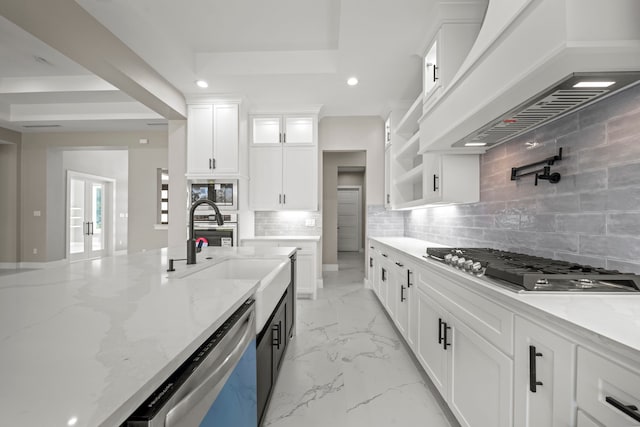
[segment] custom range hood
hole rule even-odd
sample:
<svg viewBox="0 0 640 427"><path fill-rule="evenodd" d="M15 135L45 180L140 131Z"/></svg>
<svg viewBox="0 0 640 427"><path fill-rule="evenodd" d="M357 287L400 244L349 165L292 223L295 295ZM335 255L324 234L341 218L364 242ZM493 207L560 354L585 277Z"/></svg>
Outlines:
<svg viewBox="0 0 640 427"><path fill-rule="evenodd" d="M608 73L573 73L564 80L553 87L535 96L521 104L454 144L453 147L491 147L512 139L570 113L578 110L639 81L640 72L612 72Z"/></svg>
<svg viewBox="0 0 640 427"><path fill-rule="evenodd" d="M420 152L446 150L478 152L512 139L562 116L591 104L640 80L640 0L490 0L483 23L477 38L455 76L420 119Z"/></svg>

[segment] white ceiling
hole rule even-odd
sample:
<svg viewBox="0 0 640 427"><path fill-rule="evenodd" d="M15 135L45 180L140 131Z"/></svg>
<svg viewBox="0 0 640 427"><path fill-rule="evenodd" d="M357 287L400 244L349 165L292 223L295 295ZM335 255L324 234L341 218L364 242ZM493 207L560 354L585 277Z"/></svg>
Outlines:
<svg viewBox="0 0 640 427"><path fill-rule="evenodd" d="M392 104L414 100L421 88L421 50L431 29L426 27L437 0L192 0L180 2L172 0L75 0L80 5L186 97L205 94L242 96L255 108L276 105L322 105L322 116L349 115L385 115ZM144 128L149 123L163 121L163 117L96 76L6 19L0 17L0 126L26 132L24 124L62 124L61 129L92 127L101 122L109 129L135 125ZM194 84L195 79L206 79L211 86L207 89L198 89ZM361 83L354 87L346 86L346 79L356 75Z"/></svg>

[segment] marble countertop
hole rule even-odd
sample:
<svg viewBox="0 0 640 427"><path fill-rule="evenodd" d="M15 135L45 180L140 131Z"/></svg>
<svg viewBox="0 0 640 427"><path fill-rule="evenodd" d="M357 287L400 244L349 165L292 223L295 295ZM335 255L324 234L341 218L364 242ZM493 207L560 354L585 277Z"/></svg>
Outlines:
<svg viewBox="0 0 640 427"><path fill-rule="evenodd" d="M285 241L289 240L293 241L297 240L314 241L319 242L322 236L307 236L299 235L297 236L257 236L249 238L242 238L241 241L262 240L274 240Z"/></svg>
<svg viewBox="0 0 640 427"><path fill-rule="evenodd" d="M258 282L253 280L216 280L206 281L174 277L190 269L202 269L216 260L233 257L270 258L289 257L296 248L205 248L198 256L198 264L188 266L177 260L174 273L166 273L169 258L185 258L185 248L171 248L73 263L64 266L9 275L0 276L0 410L3 425L22 426L115 426L120 424L236 309L255 292Z"/></svg>
<svg viewBox="0 0 640 427"><path fill-rule="evenodd" d="M427 247L443 247L444 245L406 237L377 238L372 239L409 255L424 265L459 276L462 281L473 282L473 289L491 299L514 305L522 310L531 312L563 325L575 332L609 346L613 346L621 355L639 360L640 354L640 293L620 295L614 294L594 294L544 293L518 293L510 291L464 272L449 267L437 261L423 258Z"/></svg>

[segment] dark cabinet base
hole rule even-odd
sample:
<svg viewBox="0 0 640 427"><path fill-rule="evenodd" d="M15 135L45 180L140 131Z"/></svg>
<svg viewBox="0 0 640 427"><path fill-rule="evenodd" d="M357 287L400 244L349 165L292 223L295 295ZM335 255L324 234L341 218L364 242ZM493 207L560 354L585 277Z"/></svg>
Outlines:
<svg viewBox="0 0 640 427"><path fill-rule="evenodd" d="M268 404L279 373L286 349L295 329L295 278L292 274L292 280L262 331L258 334L257 343L257 400L259 425L262 425ZM292 259L292 263L295 267L295 259Z"/></svg>

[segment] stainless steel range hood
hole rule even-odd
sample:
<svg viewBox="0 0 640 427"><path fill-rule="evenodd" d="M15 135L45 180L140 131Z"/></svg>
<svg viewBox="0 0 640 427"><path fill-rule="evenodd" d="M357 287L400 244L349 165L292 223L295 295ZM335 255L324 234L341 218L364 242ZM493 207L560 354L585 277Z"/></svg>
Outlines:
<svg viewBox="0 0 640 427"><path fill-rule="evenodd" d="M475 131L451 146L454 147L468 147L479 146L488 148L510 140L571 113L575 112L604 98L628 86L638 83L640 79L640 72L609 72L607 73L573 73L563 80L549 89L538 94Z"/></svg>

